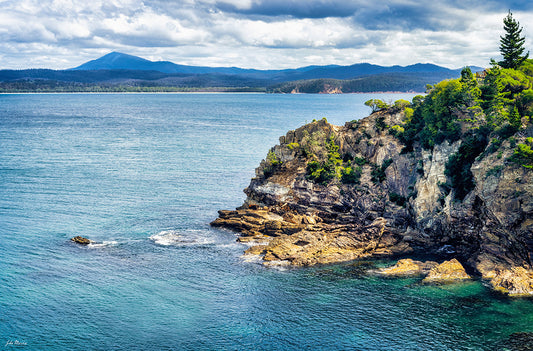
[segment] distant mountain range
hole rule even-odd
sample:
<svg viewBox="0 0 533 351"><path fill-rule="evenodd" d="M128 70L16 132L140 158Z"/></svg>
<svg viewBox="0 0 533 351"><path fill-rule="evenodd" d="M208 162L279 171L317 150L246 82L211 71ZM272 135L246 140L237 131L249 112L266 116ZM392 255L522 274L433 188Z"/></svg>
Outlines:
<svg viewBox="0 0 533 351"><path fill-rule="evenodd" d="M158 87L164 90L183 89L247 89L263 91L284 92L289 88L279 89L284 83L299 81L299 92L329 92L318 89L315 81L312 91L306 91L305 87L311 84L301 84L302 81L326 79L330 87L332 80L357 80L357 84L350 83L351 88L346 91L336 90L336 92L354 92L352 88L357 87L355 91L367 91L370 85L370 91L391 91L391 87L396 91L424 91L426 84L432 84L444 79L459 77L461 69L454 70L431 64L417 64L406 66L392 66L388 67L364 63L355 64L350 66L329 65L325 66L308 66L295 69L275 70L260 70L231 67L212 67L180 65L167 61L151 61L138 57L117 52L112 52L99 58L67 70L32 69L28 70L0 70L0 91L48 91L89 91L97 86L104 90L130 89L149 90ZM483 70L479 67L472 67L473 71Z"/></svg>

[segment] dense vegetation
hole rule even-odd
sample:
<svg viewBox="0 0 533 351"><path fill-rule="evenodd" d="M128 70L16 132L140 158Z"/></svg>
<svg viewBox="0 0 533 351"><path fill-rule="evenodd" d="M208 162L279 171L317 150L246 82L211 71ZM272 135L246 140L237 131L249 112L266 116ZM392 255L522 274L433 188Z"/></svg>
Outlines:
<svg viewBox="0 0 533 351"><path fill-rule="evenodd" d="M257 70L222 67L201 67L176 65L169 62L152 62L133 56L117 53L112 53L74 69L68 70L35 69L19 70L0 70L0 92L82 92L86 91L103 92L142 91L233 91L254 91L291 92L296 87L303 93L318 93L333 89L344 92L395 91L423 91L426 82L437 82L443 79L457 77L459 71L428 64L417 64L404 67L396 66L386 67L368 64L357 64L349 66L309 66L296 69L278 70Z"/></svg>
<svg viewBox="0 0 533 351"><path fill-rule="evenodd" d="M315 159L309 162L307 166L307 179L323 185L325 185L330 182L333 178L338 177L344 169L342 166L343 162L338 151L339 151L339 146L335 143L334 136L332 134L324 144L327 151L325 160L321 160L314 154L308 155ZM349 178L354 181L357 176L351 172L350 173Z"/></svg>
<svg viewBox="0 0 533 351"><path fill-rule="evenodd" d="M147 93L170 92L265 92L265 88L257 87L236 87L214 86L204 85L206 86L169 86L153 84L111 84L101 83L97 84L85 83L50 81L28 81L0 82L0 93L72 93L70 92L81 93L89 92L96 93L134 93L139 92Z"/></svg>
<svg viewBox="0 0 533 351"><path fill-rule="evenodd" d="M265 91L266 81L226 75L210 74L170 74L154 71L120 70L106 70L84 71L31 69L18 71L12 70L0 70L0 92L163 92L186 91Z"/></svg>
<svg viewBox="0 0 533 351"><path fill-rule="evenodd" d="M520 37L521 29L510 13L504 20L505 35L501 37L501 44L500 48L503 60L499 62L492 60L490 68L474 75L468 66L462 70L460 78L445 80L433 85L427 85L427 96L415 96L411 102L400 100L391 105L376 99L369 100L364 104L371 108L373 112L388 109L392 112L403 110L405 115L402 125L386 126L384 116L377 116L375 120L375 130L380 131L387 130L391 134L397 137L405 146L402 152L412 152L415 146L430 149L446 141L453 143L460 140L458 151L450 156L446 164L445 174L448 181L440 185L446 195L452 190L456 201L462 201L475 186L474 178L471 171L472 164L477 160L497 151L506 140L515 150L508 160L528 169L533 169L533 137L525 138L520 132L530 127L533 120L533 60L528 59L528 54L524 55L524 38ZM351 159L341 158L338 152L339 148L334 142L334 135L327 140L323 136L321 143L327 151L325 155L319 156L313 152L306 153L312 158L307 167L307 179L325 185L336 177L346 184L359 184L363 164ZM386 179L386 170L393 161L388 159L381 165L371 165L371 180L378 185ZM325 87L343 89L341 82L325 81L307 82L309 88L316 92ZM389 200L401 206L405 205L406 198L396 193L389 193ZM490 175L498 175L502 168L497 166L490 170ZM286 85L284 89L294 89L294 86ZM516 143L518 138L525 143ZM302 90L303 84L297 87Z"/></svg>
<svg viewBox="0 0 533 351"><path fill-rule="evenodd" d="M446 165L446 173L450 184L443 184L444 188L455 190L455 200L462 200L475 186L472 174L470 170L472 163L485 152L495 152L504 140L510 139L514 134L530 125L533 114L533 60L528 60L527 56L522 56L524 39L519 37L521 29L510 13L504 21L505 36L501 37L501 52L504 60L498 63L492 60L490 68L475 76L468 67L463 70L459 79L446 80L432 86L428 86L427 95L415 97L410 106L406 107L406 119L405 124L391 127L390 132L398 137L405 145L404 152L411 152L416 142L425 148L432 148L446 140L453 143L461 138L461 144L457 153L451 156ZM530 141L526 144L518 144L511 160L524 166L533 168L533 153Z"/></svg>
<svg viewBox="0 0 533 351"><path fill-rule="evenodd" d="M451 72L425 73L388 73L371 75L348 80L328 79L316 79L295 81L278 84L267 88L267 91L273 93L289 93L293 92L304 93L326 93L330 92L345 93L370 92L387 91L409 92L413 91L418 92L423 92L427 83L435 83L443 79L452 78L456 77L456 73Z"/></svg>

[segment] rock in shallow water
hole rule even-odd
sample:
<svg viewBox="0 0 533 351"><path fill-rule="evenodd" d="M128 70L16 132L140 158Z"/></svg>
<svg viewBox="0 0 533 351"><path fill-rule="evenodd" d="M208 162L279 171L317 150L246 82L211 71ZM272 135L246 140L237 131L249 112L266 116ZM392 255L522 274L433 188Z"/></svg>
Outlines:
<svg viewBox="0 0 533 351"><path fill-rule="evenodd" d="M432 283L452 281L458 280L471 279L460 262L456 258L444 262L432 268L422 282L427 283Z"/></svg>
<svg viewBox="0 0 533 351"><path fill-rule="evenodd" d="M533 350L533 333L529 332L522 332L520 333L515 333L511 334L507 341L503 343L501 350L512 351L529 351Z"/></svg>
<svg viewBox="0 0 533 351"><path fill-rule="evenodd" d="M84 237L80 236L77 236L70 239L70 240L78 244L85 245L87 245L91 243L91 240L88 239Z"/></svg>
<svg viewBox="0 0 533 351"><path fill-rule="evenodd" d="M418 275L426 276L423 280L424 283L437 283L453 281L466 279L470 279L464 268L458 260L454 259L439 264L432 261L420 262L408 258L400 260L394 265L390 267L384 268L378 271L379 274L389 276L395 276Z"/></svg>
<svg viewBox="0 0 533 351"><path fill-rule="evenodd" d="M423 275L428 274L429 270L437 265L437 263L432 261L422 262L413 260L408 258L399 260L396 264L390 267L384 268L378 271L379 274L389 276L394 276L417 275Z"/></svg>

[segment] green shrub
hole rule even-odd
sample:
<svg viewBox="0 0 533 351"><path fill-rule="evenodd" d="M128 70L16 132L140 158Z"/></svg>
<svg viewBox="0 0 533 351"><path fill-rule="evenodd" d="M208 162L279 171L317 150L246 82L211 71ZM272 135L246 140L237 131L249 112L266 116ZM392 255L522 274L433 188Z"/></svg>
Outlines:
<svg viewBox="0 0 533 351"><path fill-rule="evenodd" d="M385 123L385 118L384 116L380 116L376 118L375 123L375 127L377 131L382 131L387 127Z"/></svg>
<svg viewBox="0 0 533 351"><path fill-rule="evenodd" d="M492 138L490 144L488 148L486 149L485 154L489 154L493 153L499 149L503 141L501 138Z"/></svg>
<svg viewBox="0 0 533 351"><path fill-rule="evenodd" d="M390 192L392 193L389 193L389 200L394 203L395 203L399 206L405 207L406 202L407 198L403 196L394 192Z"/></svg>
<svg viewBox="0 0 533 351"><path fill-rule="evenodd" d="M386 179L386 175L385 171L390 165L393 161L392 159L388 159L384 160L381 166L374 165L374 167L371 173L371 179L374 183L378 184L382 182Z"/></svg>
<svg viewBox="0 0 533 351"><path fill-rule="evenodd" d="M480 135L472 133L464 138L457 153L451 155L446 165L445 171L445 175L449 177L451 186L455 191L455 199L461 201L462 201L469 192L474 189L475 185L473 175L470 169L477 156L485 149L487 142L487 137L484 135Z"/></svg>
<svg viewBox="0 0 533 351"><path fill-rule="evenodd" d="M353 160L353 162L359 166L362 166L368 163L368 162L365 158L361 157L354 157Z"/></svg>
<svg viewBox="0 0 533 351"><path fill-rule="evenodd" d="M317 161L310 161L307 166L307 173L306 178L314 182L322 185L326 185L334 178L336 174L335 169L331 164L325 163L321 163Z"/></svg>
<svg viewBox="0 0 533 351"><path fill-rule="evenodd" d="M268 153L267 156L266 161L266 165L263 170L263 173L265 177L266 178L270 177L274 172L277 167L281 165L281 162L273 150L272 148Z"/></svg>
<svg viewBox="0 0 533 351"><path fill-rule="evenodd" d="M390 126L389 132L390 134L395 136L398 137L404 133L405 131L404 127L403 127L399 125L395 125L391 127Z"/></svg>
<svg viewBox="0 0 533 351"><path fill-rule="evenodd" d="M529 169L533 169L533 152L532 148L533 144L533 137L528 137L525 144L517 144L512 156L511 155L510 160L524 167Z"/></svg>
<svg viewBox="0 0 533 351"><path fill-rule="evenodd" d="M497 166L496 166L490 169L486 172L486 177L493 176L498 176L503 168L503 166L501 165Z"/></svg>
<svg viewBox="0 0 533 351"><path fill-rule="evenodd" d="M377 99L369 99L371 100L367 100L364 104L372 109L372 113L385 109L389 108L390 106L386 103L381 100Z"/></svg>
<svg viewBox="0 0 533 351"><path fill-rule="evenodd" d="M292 142L294 143L290 143L286 146L291 150L292 150L300 148L300 144L296 142Z"/></svg>
<svg viewBox="0 0 533 351"><path fill-rule="evenodd" d="M341 181L346 184L359 184L362 172L362 168L358 166L353 168L349 166L344 168L341 171Z"/></svg>
<svg viewBox="0 0 533 351"><path fill-rule="evenodd" d="M325 147L327 151L326 160L322 162L318 161L311 161L307 164L306 175L307 179L322 185L327 185L334 177L340 177L340 173L342 165L342 160L340 159L339 146L335 144L334 135L330 135L329 142L325 143Z"/></svg>
<svg viewBox="0 0 533 351"><path fill-rule="evenodd" d="M273 166L276 166L280 164L281 163L278 158L274 151L272 150L270 150L267 155L267 160L266 158L267 163Z"/></svg>
<svg viewBox="0 0 533 351"><path fill-rule="evenodd" d="M395 101L393 106L395 109L402 110L410 106L412 104L408 101L403 99L400 99Z"/></svg>

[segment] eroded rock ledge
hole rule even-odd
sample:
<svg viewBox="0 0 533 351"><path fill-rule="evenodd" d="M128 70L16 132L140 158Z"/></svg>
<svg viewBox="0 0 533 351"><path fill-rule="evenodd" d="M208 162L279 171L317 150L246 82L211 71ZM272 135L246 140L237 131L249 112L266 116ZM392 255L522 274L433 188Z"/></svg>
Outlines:
<svg viewBox="0 0 533 351"><path fill-rule="evenodd" d="M284 209L252 206L249 208L232 211L219 211L220 217L210 224L216 227L222 227L238 231L241 235L238 241L251 243L255 245L246 250L246 254L261 254L265 263L280 261L286 261L292 265L303 266L340 262L371 256L399 254L409 252L410 247L396 238L385 227L387 221L383 218L378 218L367 225L359 225L355 223L327 222L317 214L300 214L289 209Z"/></svg>
<svg viewBox="0 0 533 351"><path fill-rule="evenodd" d="M267 157L256 170L256 175L246 189L247 198L239 210L221 211L212 225L240 232L239 241L252 245L245 253L260 255L265 265L286 264L301 266L348 261L366 257L430 255L438 262L453 261L486 280L496 289L514 295L533 295L533 172L507 160L514 150L507 140L503 142L497 153L487 153L474 162L471 169L476 186L461 202L454 199L454 189L446 191L442 186L447 180L444 170L449 157L459 149L461 141L450 144L446 141L427 151L416 145L412 152L402 153L403 144L385 126L401 125L405 118L403 112L389 110L375 113L364 119L340 127L331 125L324 120L314 122L295 130L280 138L280 144L272 148ZM334 156L329 145L338 147L338 162L357 171L354 177L344 179L338 175L330 179L317 178L310 180L309 163L322 164ZM533 134L530 128L513 136L518 143ZM431 279L430 269L438 267L436 263L413 269L423 271Z"/></svg>

